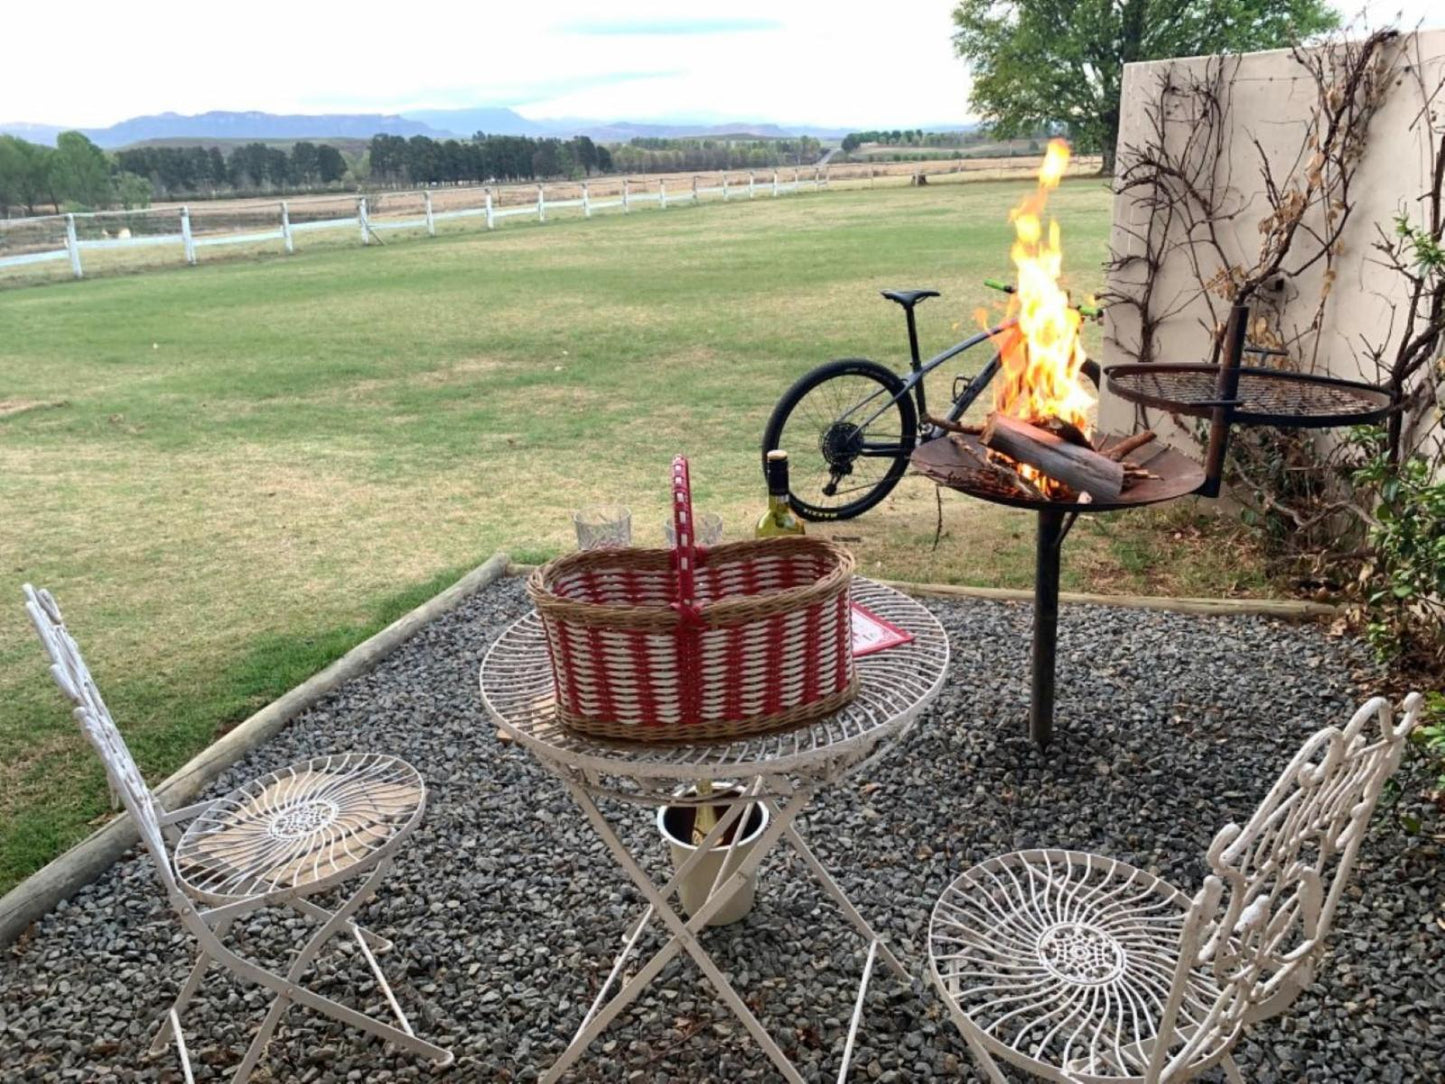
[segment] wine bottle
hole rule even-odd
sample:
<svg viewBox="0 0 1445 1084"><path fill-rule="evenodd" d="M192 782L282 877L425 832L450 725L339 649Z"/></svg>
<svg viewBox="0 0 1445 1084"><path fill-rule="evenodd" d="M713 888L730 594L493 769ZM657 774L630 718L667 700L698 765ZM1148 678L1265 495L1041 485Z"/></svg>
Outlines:
<svg viewBox="0 0 1445 1084"><path fill-rule="evenodd" d="M794 514L789 501L788 455L782 450L768 451L766 458L766 474L768 490L768 508L756 524L755 537L760 538L802 535L806 532L802 521Z"/></svg>

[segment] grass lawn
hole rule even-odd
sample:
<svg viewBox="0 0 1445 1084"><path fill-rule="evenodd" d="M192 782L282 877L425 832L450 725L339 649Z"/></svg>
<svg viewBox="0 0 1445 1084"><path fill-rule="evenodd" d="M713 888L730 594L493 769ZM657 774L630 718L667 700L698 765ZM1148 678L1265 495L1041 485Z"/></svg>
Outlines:
<svg viewBox="0 0 1445 1084"><path fill-rule="evenodd" d="M519 560L540 560L569 546L571 508L609 498L630 503L639 540L659 541L670 455L689 452L700 508L720 512L736 537L762 506L758 442L770 406L794 377L828 357L864 354L901 367L907 347L900 312L875 293L882 286L935 286L945 294L919 308L923 346L936 349L973 328L976 307L996 302L979 280L1007 272L1008 214L1023 186L1000 182L826 193L526 226L165 271L0 293L0 400L35 406L0 415L0 890L80 838L106 810L104 777L51 684L19 601L24 580L53 588L148 778L165 776L225 729L500 547ZM832 530L857 550L864 572L901 578L1027 586L1033 570L1031 517L945 493L943 544L933 552L934 487L909 478L883 508ZM1248 556L1180 511L1085 518L1066 549L1065 588L1222 594L1263 590ZM1109 221L1109 196L1098 181L1069 181L1054 199L1076 289L1098 286Z"/></svg>

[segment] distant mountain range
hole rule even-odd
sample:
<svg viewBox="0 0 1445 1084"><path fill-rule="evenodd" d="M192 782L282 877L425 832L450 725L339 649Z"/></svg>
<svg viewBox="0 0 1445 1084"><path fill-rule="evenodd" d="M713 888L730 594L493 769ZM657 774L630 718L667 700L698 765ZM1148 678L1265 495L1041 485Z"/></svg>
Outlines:
<svg viewBox="0 0 1445 1084"><path fill-rule="evenodd" d="M247 139L368 138L377 134L446 136L423 123L396 115L367 114L283 115L252 111L240 112L215 111L194 115L183 115L171 112L131 118L108 127L78 129L99 146L110 149L152 140L215 139ZM63 126L0 123L0 133L12 134L31 141L53 144L58 133L69 130Z"/></svg>
<svg viewBox="0 0 1445 1084"><path fill-rule="evenodd" d="M405 114L275 114L252 111L241 112L215 111L194 115L167 113L130 118L108 127L79 129L99 146L111 149L149 141L226 140L283 140L335 138L368 139L374 134L466 138L479 131L497 135L557 136L564 139L583 134L599 142L625 142L638 137L674 138L736 135L772 138L807 135L822 139L839 139L851 129L814 126L785 126L767 122L706 123L681 120L668 123L608 122L585 118L563 118L531 120L509 108L486 108L412 111ZM0 124L0 132L35 142L53 145L63 126L16 122ZM968 125L923 126L928 130L957 130Z"/></svg>

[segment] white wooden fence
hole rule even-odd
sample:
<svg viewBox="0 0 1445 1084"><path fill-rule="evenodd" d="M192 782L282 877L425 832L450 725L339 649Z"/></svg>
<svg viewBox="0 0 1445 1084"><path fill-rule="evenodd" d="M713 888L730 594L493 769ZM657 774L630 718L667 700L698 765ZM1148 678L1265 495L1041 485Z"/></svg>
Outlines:
<svg viewBox="0 0 1445 1084"><path fill-rule="evenodd" d="M520 186L421 189L404 192L273 201L248 200L195 205L195 214L203 219L199 229L191 206L57 215L0 220L0 271L55 261L68 261L74 279L85 276L85 252L163 247L174 250L176 260L196 265L199 251L212 246L280 244L287 254L294 252L298 233L353 229L360 244L369 245L386 230L422 230L435 237L438 223L471 218L483 219L488 230L507 217L526 217L545 224L549 211L579 209L584 217L615 207L626 213L639 206L697 203L705 199L756 199L760 193L772 198L804 188L821 189L829 184L826 167L808 170L756 171L708 177L717 183L701 185L695 175L687 187L668 189L668 178L616 179Z"/></svg>

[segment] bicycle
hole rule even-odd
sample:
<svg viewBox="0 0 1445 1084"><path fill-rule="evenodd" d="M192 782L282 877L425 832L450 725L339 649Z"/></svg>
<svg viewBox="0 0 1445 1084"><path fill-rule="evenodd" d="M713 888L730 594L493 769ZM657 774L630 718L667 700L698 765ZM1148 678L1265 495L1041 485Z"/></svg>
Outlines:
<svg viewBox="0 0 1445 1084"><path fill-rule="evenodd" d="M928 411L923 378L944 363L1012 329L1017 323L1012 319L962 340L925 362L920 357L914 309L923 300L941 295L934 289L880 291L883 297L899 304L905 312L910 348L910 373L903 377L880 363L864 358L837 359L819 366L796 381L774 407L763 436L763 454L780 447L789 451L793 464L790 502L798 515L813 522L852 519L878 504L891 492L908 468L910 456L919 444L938 435L959 420L1003 366L999 352L973 377L955 377L952 400L941 425ZM1103 308L1085 304L1074 306L1084 317L1101 318ZM1099 367L1086 360L1083 371L1098 387ZM984 285L1011 294L1013 285L990 279ZM818 504L818 496L828 500L862 494L839 504ZM881 465L877 474L869 469L875 464Z"/></svg>

